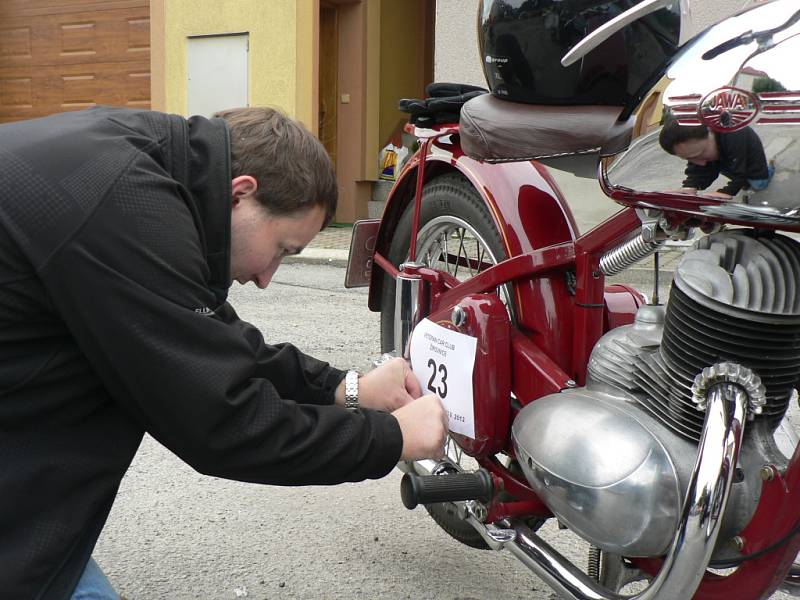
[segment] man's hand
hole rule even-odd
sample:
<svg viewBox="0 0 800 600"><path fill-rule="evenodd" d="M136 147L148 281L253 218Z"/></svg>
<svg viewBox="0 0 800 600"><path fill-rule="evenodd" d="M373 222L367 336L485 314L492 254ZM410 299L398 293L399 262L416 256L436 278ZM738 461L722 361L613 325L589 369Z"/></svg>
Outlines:
<svg viewBox="0 0 800 600"><path fill-rule="evenodd" d="M400 460L441 459L444 455L444 447L448 430L448 417L438 397L433 394L429 394L413 401L392 413L399 423L403 437L403 447Z"/></svg>
<svg viewBox="0 0 800 600"><path fill-rule="evenodd" d="M421 395L420 385L404 358L394 358L371 371L359 379L359 406L366 408L380 410L393 411L406 405ZM335 394L336 404L343 405L344 401L344 382L342 382L337 389Z"/></svg>

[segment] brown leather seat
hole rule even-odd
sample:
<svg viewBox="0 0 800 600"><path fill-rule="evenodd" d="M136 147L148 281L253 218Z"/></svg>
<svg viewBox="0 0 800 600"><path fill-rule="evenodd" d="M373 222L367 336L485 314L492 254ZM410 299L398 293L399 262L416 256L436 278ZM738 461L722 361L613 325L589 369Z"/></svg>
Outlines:
<svg viewBox="0 0 800 600"><path fill-rule="evenodd" d="M461 146L469 157L488 162L518 161L596 152L607 138L622 109L617 106L548 106L524 104L501 100L490 94L484 94L470 100L462 107L460 117Z"/></svg>

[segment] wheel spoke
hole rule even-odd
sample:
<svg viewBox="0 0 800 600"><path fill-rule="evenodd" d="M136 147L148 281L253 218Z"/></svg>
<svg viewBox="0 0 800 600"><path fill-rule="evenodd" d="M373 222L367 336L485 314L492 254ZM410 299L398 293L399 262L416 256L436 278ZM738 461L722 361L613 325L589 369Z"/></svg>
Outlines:
<svg viewBox="0 0 800 600"><path fill-rule="evenodd" d="M465 256L469 269L470 277L475 277L476 271L473 267L473 262L469 255L469 248L465 247ZM475 268L480 267L476 263ZM478 246L476 243L476 249Z"/></svg>
<svg viewBox="0 0 800 600"><path fill-rule="evenodd" d="M427 258L427 266L457 278L461 281L474 277L498 263L491 250L479 233L468 223L457 217L443 216L435 219L421 228L418 237L418 256ZM508 308L510 300L510 286L503 285L496 288L495 292ZM451 249L458 250L456 254L451 254Z"/></svg>
<svg viewBox="0 0 800 600"><path fill-rule="evenodd" d="M466 466L462 464L463 456L463 451L457 443L453 439L451 436L448 436L446 441L445 452L446 456L455 464L463 468Z"/></svg>
<svg viewBox="0 0 800 600"><path fill-rule="evenodd" d="M464 248L464 234L465 230L462 228L457 229L457 234L459 237L459 245L458 252L456 257L455 266L454 276L457 277L458 269L460 265L461 261L462 251Z"/></svg>
<svg viewBox="0 0 800 600"><path fill-rule="evenodd" d="M432 249L436 251L432 255L432 262L431 267L437 269L441 269L441 264L440 266L442 251L443 253L441 236L436 236L432 243Z"/></svg>
<svg viewBox="0 0 800 600"><path fill-rule="evenodd" d="M444 240L443 251L444 261L446 265L446 270L449 275L450 273L450 265L448 249L447 243L449 235L449 230L445 230L442 235Z"/></svg>

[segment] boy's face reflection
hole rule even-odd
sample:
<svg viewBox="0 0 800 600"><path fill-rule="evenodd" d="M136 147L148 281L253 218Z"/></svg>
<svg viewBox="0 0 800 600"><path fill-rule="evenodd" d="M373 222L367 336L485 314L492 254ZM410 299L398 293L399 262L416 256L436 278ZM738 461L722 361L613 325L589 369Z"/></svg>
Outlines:
<svg viewBox="0 0 800 600"><path fill-rule="evenodd" d="M710 131L705 138L699 139L692 139L675 144L674 149L675 155L691 163L703 166L709 162L713 162L719 160L719 155L715 137Z"/></svg>

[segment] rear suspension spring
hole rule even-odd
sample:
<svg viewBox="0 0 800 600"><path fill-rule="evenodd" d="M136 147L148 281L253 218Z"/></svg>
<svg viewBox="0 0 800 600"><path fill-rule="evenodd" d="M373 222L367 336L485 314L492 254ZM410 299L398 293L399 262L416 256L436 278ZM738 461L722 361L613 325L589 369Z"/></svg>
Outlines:
<svg viewBox="0 0 800 600"><path fill-rule="evenodd" d="M654 253L662 245L663 241L655 238L651 235L647 235L643 232L634 238L611 250L601 257L600 262L600 269L603 274L607 276L616 275L643 259Z"/></svg>

